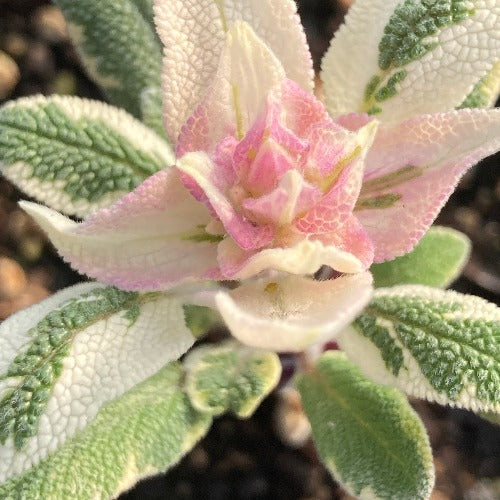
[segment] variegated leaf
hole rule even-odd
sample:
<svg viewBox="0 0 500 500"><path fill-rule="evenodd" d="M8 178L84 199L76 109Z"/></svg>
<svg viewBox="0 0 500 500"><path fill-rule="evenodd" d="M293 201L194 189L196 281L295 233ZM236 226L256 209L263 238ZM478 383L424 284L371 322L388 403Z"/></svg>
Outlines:
<svg viewBox="0 0 500 500"><path fill-rule="evenodd" d="M193 279L221 279L217 266L217 246L222 238L206 232L205 228L212 218L207 208L193 197L181 183L176 168L163 170L152 176L109 208L103 209L79 224L46 207L30 202L20 202L21 207L31 215L47 234L62 256L80 272L127 290L162 290Z"/></svg>
<svg viewBox="0 0 500 500"><path fill-rule="evenodd" d="M500 109L463 109L444 113L417 116L395 125L380 127L374 143L367 156L362 188L356 206L356 214L375 246L375 262L379 263L403 255L412 250L428 229L466 170L482 159L500 150Z"/></svg>
<svg viewBox="0 0 500 500"><path fill-rule="evenodd" d="M140 479L165 470L177 462L207 431L212 419L209 415L197 412L191 405L188 398L180 387L182 372L179 363L173 363L103 407L88 426L51 453L32 468L0 485L0 497L7 499L67 499L90 500L114 498L120 493L128 489Z"/></svg>
<svg viewBox="0 0 500 500"><path fill-rule="evenodd" d="M500 58L500 3L496 0L357 0L348 13L344 26L338 31L324 60L322 75L328 108L332 115L355 111L364 111L374 114L381 120L391 122L400 121L414 115L451 110L461 104L477 82L488 73Z"/></svg>
<svg viewBox="0 0 500 500"><path fill-rule="evenodd" d="M321 458L334 477L341 482L348 491L360 499L372 500L376 499L421 500L429 498L434 482L434 474L431 449L423 424L401 393L395 389L379 386L364 378L356 367L351 364L342 352L328 352L321 357L308 373L298 376L297 384L302 397L303 406L311 424L313 438Z"/></svg>
<svg viewBox="0 0 500 500"><path fill-rule="evenodd" d="M459 108L483 108L492 107L497 100L500 94L500 62L499 60L487 74L477 82L470 94L466 98Z"/></svg>
<svg viewBox="0 0 500 500"><path fill-rule="evenodd" d="M272 391L279 381L281 373L281 364L279 358L275 353L262 351L245 346L231 340L215 345L203 345L190 352L184 360L184 367L186 371L185 387L193 405L197 410L217 416L229 410L242 418L250 417L265 397Z"/></svg>
<svg viewBox="0 0 500 500"><path fill-rule="evenodd" d="M174 163L175 158L169 145L153 132L122 110L100 102L74 97L53 96L48 98L37 96L12 101L0 108L0 171L27 194L66 214L84 217L110 204L134 188L152 174Z"/></svg>
<svg viewBox="0 0 500 500"><path fill-rule="evenodd" d="M151 22L146 17L151 2L147 0L88 0L84 2L76 2L72 0L56 0L55 2L61 9L67 21L70 35L80 53L87 72L103 89L112 103L124 108L139 119L144 119L147 125L154 127L160 122L161 107L156 109L156 116L145 115L143 107L143 93L154 92L161 87L162 54L160 45ZM156 128L156 133L163 134L162 128Z"/></svg>
<svg viewBox="0 0 500 500"><path fill-rule="evenodd" d="M411 396L478 411L492 411L500 413L500 308L480 298L416 285L404 285L396 287L377 290L374 298L357 320L338 337L338 343L352 361L359 365L363 373L379 383L396 386Z"/></svg>
<svg viewBox="0 0 500 500"><path fill-rule="evenodd" d="M264 278L245 282L235 289L227 292L219 291L215 297L217 307L234 337L244 344L258 348L282 352L300 352L315 344L323 343L333 338L360 313L372 296L372 278L369 272L346 275L333 280L317 281L303 276L287 275Z"/></svg>
<svg viewBox="0 0 500 500"><path fill-rule="evenodd" d="M96 283L87 283L65 289L46 300L12 316L0 325L0 482L21 473L43 460L89 424L96 416L102 406L152 375L168 362L176 359L192 345L194 338L185 324L182 303L172 295L157 293L143 294L123 291Z"/></svg>

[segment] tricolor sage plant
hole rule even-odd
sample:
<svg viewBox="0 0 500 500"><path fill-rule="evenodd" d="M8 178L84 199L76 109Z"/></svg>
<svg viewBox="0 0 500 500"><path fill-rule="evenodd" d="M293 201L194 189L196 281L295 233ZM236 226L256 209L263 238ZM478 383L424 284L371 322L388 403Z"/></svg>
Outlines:
<svg viewBox="0 0 500 500"><path fill-rule="evenodd" d="M85 65L115 106L73 97L31 97L11 102L0 109L0 157L2 174L44 205L22 201L21 206L37 221L67 263L96 281L79 284L9 318L0 327L0 498L109 498L129 488L140 478L169 468L207 432L214 417L228 411L247 418L279 381L281 366L277 352L301 352L296 383L320 458L347 490L361 498L428 499L435 479L427 433L404 395L479 411L500 412L500 310L479 298L442 290L459 274L470 248L467 238L453 230L429 227L464 172L482 158L500 149L500 111L488 109L497 97L500 80L500 3L496 0L357 0L332 42L322 64L323 87L314 94L311 58L293 0L155 0L153 21L151 0L58 0ZM192 344L220 319L235 338L219 343ZM323 344L334 338L341 349L321 354Z"/></svg>

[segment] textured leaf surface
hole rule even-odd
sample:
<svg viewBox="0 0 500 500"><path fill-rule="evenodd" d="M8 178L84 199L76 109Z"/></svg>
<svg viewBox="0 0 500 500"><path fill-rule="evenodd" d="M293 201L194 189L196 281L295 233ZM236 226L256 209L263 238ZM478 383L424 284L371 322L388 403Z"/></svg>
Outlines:
<svg viewBox="0 0 500 500"><path fill-rule="evenodd" d="M166 363L179 357L192 345L194 338L185 325L182 304L171 296L163 294L139 294L92 283L78 285L62 291L37 305L14 315L0 325L0 481L22 472L52 452L93 419L102 405L120 395L158 370Z"/></svg>
<svg viewBox="0 0 500 500"><path fill-rule="evenodd" d="M176 152L179 157L189 151L212 151L216 144L232 130L240 141L254 124L257 117L264 107L271 90L283 82L286 75L281 64L269 48L256 34L248 24L237 20L229 30L219 60L219 65L201 101L183 127L178 139Z"/></svg>
<svg viewBox="0 0 500 500"><path fill-rule="evenodd" d="M486 76L480 79L471 92L466 98L459 108L484 108L491 107L494 105L500 94L500 62L497 62Z"/></svg>
<svg viewBox="0 0 500 500"><path fill-rule="evenodd" d="M278 356L274 353L262 351L247 347L233 341L228 341L222 344L202 346L190 352L183 362L186 372L186 390L194 407L200 411L215 415L219 415L227 411L231 411L240 417L245 418L250 417L261 402L274 388L279 381L281 373L281 364Z"/></svg>
<svg viewBox="0 0 500 500"><path fill-rule="evenodd" d="M56 96L48 98L37 96L13 101L0 108L0 171L29 195L67 214L83 217L111 203L133 189L146 178L161 169L174 163L175 158L169 146L154 133L124 111L100 102L77 98Z"/></svg>
<svg viewBox="0 0 500 500"><path fill-rule="evenodd" d="M397 287L377 290L372 301L355 323L339 336L338 341L340 346L365 374L380 383L394 385L412 396L468 409L500 412L500 309L495 305L477 297L415 285L403 285Z"/></svg>
<svg viewBox="0 0 500 500"><path fill-rule="evenodd" d="M413 115L451 110L461 104L477 82L488 73L500 58L500 32L497 27L500 20L500 3L495 0L358 0L349 10L344 26L338 31L324 60L322 77L329 111L333 115L354 111L365 111L375 114L383 121L400 121Z"/></svg>
<svg viewBox="0 0 500 500"><path fill-rule="evenodd" d="M312 62L294 0L155 0L155 19L159 34L165 46L163 84L165 92L165 123L168 133L172 140L176 140L181 128L200 101L216 73L227 32L235 21L242 21L248 23L282 63L288 77L301 85L304 89L312 90Z"/></svg>
<svg viewBox="0 0 500 500"><path fill-rule="evenodd" d="M134 290L162 290L189 279L217 278L217 244L221 239L207 233L205 228L212 218L207 208L195 199L184 187L178 177L176 169L170 168L161 171L147 179L140 186L108 208L103 209L79 224L46 207L28 202L20 202L21 207L27 211L45 231L62 256L78 270L104 282L113 284L123 289Z"/></svg>
<svg viewBox="0 0 500 500"><path fill-rule="evenodd" d="M144 15L148 9L148 0L88 0L84 2L76 2L72 0L56 0L56 4L61 8L68 23L68 30L73 41L79 50L88 73L104 90L113 103L124 108L138 118L143 118L142 93L161 88L162 55L161 47L150 21ZM160 122L157 118L162 113L161 108L156 111L156 117L146 124L153 126ZM162 128L155 130L161 134Z"/></svg>
<svg viewBox="0 0 500 500"><path fill-rule="evenodd" d="M419 284L437 287L445 288L458 277L465 264L470 253L471 242L464 234L452 229L438 226L431 227L412 252L388 262L373 265L370 270L374 278L375 287L387 287L400 284Z"/></svg>
<svg viewBox="0 0 500 500"><path fill-rule="evenodd" d="M372 295L372 278L369 272L347 275L331 280L319 281L301 276L290 275L247 281L234 290L218 292L215 298L218 309L234 337L244 344L263 349L281 352L300 352L314 344L325 342L333 338L347 325L351 322L369 301Z"/></svg>
<svg viewBox="0 0 500 500"><path fill-rule="evenodd" d="M198 338L202 336L215 326L222 323L222 320L219 314L213 309L209 307L189 304L183 306L185 316L186 324L196 338Z"/></svg>
<svg viewBox="0 0 500 500"><path fill-rule="evenodd" d="M61 499L89 500L113 498L130 487L141 478L163 471L178 461L206 432L211 422L210 416L196 411L191 405L188 398L180 388L181 369L177 362L167 366L158 373L103 407L90 425L44 459L38 465L0 486L0 498Z"/></svg>
<svg viewBox="0 0 500 500"><path fill-rule="evenodd" d="M423 424L403 396L395 389L378 386L363 377L356 367L352 365L341 352L328 352L321 357L311 372L300 376L297 381L305 411L311 423L314 441L322 460L335 477L353 494L362 499L385 499L412 500L428 498L433 486L434 476L431 450Z"/></svg>
<svg viewBox="0 0 500 500"><path fill-rule="evenodd" d="M367 156L363 184L356 208L356 215L365 228L375 247L375 262L379 263L403 255L413 249L428 229L466 170L483 158L500 149L500 110L464 109L456 111L417 116L393 126L380 126L374 143Z"/></svg>
<svg viewBox="0 0 500 500"><path fill-rule="evenodd" d="M156 33L155 29L154 20L153 8L154 0L130 0L136 6L143 17L151 26L154 32Z"/></svg>

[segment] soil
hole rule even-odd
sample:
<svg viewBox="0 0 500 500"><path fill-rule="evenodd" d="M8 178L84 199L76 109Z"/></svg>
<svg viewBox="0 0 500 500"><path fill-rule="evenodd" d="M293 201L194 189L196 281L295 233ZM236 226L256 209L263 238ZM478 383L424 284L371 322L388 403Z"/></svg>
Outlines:
<svg viewBox="0 0 500 500"><path fill-rule="evenodd" d="M171 472L144 481L119 498L123 500L142 499L287 499L330 499L349 498L319 462L311 442L294 449L284 444L278 436L275 416L281 401L277 394L272 394L250 420L241 421L226 415L218 419L209 433ZM0 0L0 101L38 93L63 93L103 99L99 90L87 77L67 36L64 20L57 8L42 0ZM433 500L492 500L500 497L500 428L466 411L415 401L414 405L428 429L434 452L437 477ZM36 225L18 208L16 202L25 197L7 181L0 179L0 320L66 286L81 281L80 277L61 261ZM468 234L473 242L473 254L463 276L452 286L457 290L478 295L500 304L500 179L497 173L500 158L498 154L486 160L469 172L439 216L438 223L456 228ZM333 32L339 26L349 1L299 0L299 8L317 68Z"/></svg>

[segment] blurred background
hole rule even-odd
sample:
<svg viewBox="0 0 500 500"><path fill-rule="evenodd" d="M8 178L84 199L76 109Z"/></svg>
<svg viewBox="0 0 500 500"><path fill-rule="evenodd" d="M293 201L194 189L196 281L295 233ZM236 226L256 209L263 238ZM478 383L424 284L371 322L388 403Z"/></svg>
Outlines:
<svg viewBox="0 0 500 500"><path fill-rule="evenodd" d="M350 498L335 482L319 462L310 442L298 449L290 449L279 440L275 422L278 409L293 421L296 408L292 400L285 408L277 395L272 395L249 421L238 421L228 416L218 419L208 436L168 474L145 481L120 498L124 499L256 499L331 499ZM95 99L105 99L98 88L88 79L68 38L64 19L59 10L47 0L0 0L0 104L10 99L33 94L74 94ZM413 405L426 424L434 451L437 480L432 500L500 500L500 428L468 412L415 401ZM80 281L80 277L64 264L36 226L16 205L22 194L4 179L0 178L0 321L16 311L46 297L56 290ZM436 222L464 231L473 241L473 254L463 276L451 287L461 292L475 294L500 304L500 178L498 174L500 159L498 155L489 158L468 173ZM317 69L333 34L340 24L352 0L296 0ZM286 372L293 372L293 359L284 358Z"/></svg>

